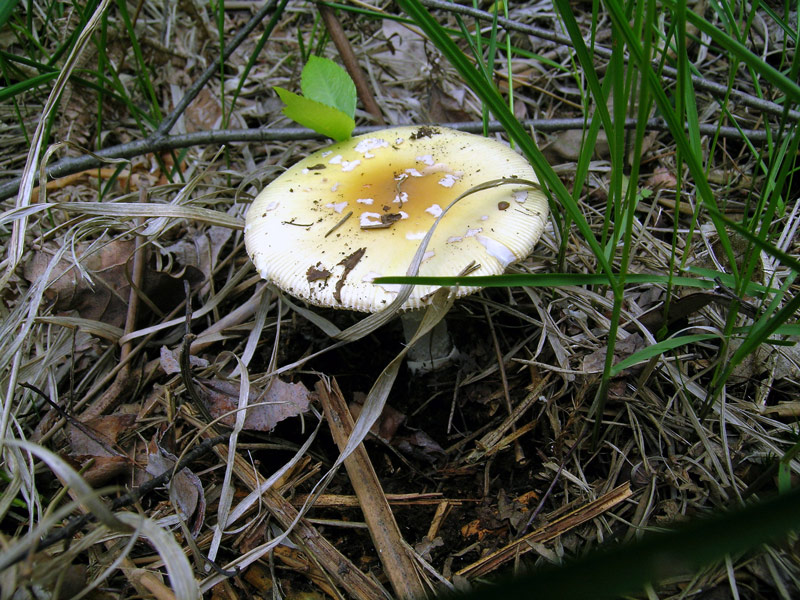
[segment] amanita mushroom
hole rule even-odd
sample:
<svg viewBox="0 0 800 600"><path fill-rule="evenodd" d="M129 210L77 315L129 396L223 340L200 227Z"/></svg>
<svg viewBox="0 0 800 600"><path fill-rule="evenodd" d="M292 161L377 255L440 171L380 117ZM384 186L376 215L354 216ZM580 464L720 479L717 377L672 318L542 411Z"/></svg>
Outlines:
<svg viewBox="0 0 800 600"><path fill-rule="evenodd" d="M405 274L417 248L435 220L454 199L474 187L491 180L518 178L536 182L534 171L525 159L501 142L437 126L391 128L355 137L310 154L268 185L254 201L246 216L245 245L260 275L290 294L313 305L369 312L381 311L395 299L400 286L372 283L379 276ZM500 185L465 196L445 214L430 240L418 273L424 276L453 276L468 271L473 275L501 274L510 263L528 256L544 228L549 208L543 192L523 183ZM417 285L401 308L414 309L423 307L437 287ZM477 287L459 287L453 291L459 297L477 291Z"/></svg>

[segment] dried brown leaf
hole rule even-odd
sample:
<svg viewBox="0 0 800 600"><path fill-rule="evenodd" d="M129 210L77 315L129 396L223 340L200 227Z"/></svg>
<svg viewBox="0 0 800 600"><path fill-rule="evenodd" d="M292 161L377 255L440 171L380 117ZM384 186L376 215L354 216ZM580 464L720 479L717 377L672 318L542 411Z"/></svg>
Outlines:
<svg viewBox="0 0 800 600"><path fill-rule="evenodd" d="M119 453L113 451L110 447L116 443L121 433L129 430L136 421L136 416L132 414L113 414L87 420L84 424L86 427L84 431L74 425L69 424L68 429L72 456L85 456L100 457L119 456Z"/></svg>
<svg viewBox="0 0 800 600"><path fill-rule="evenodd" d="M546 154L553 157L553 162L558 162L558 159L573 161L578 161L584 141L584 133L580 130L566 130L555 135L546 149ZM601 131L598 136L593 153L593 157L597 159L607 158L610 152L607 139L604 133Z"/></svg>
<svg viewBox="0 0 800 600"><path fill-rule="evenodd" d="M194 520L191 527L191 532L194 537L198 535L204 521L206 505L205 496L202 484L199 479L188 467L184 467L180 472L176 473L170 482L169 487L170 500L181 512L184 518L189 519L194 515ZM163 449L157 441L152 440L148 446L148 452L146 472L153 477L158 476L169 469L173 469L177 461L177 457Z"/></svg>
<svg viewBox="0 0 800 600"><path fill-rule="evenodd" d="M251 388L245 420L244 429L259 431L270 431L282 420L305 412L309 409L310 393L302 383L287 383L275 378L266 391ZM235 413L230 413L238 407L239 384L218 380L203 379L198 381L198 392L206 403L213 418L221 418L222 423L233 427L235 420Z"/></svg>
<svg viewBox="0 0 800 600"><path fill-rule="evenodd" d="M677 179L674 173L665 167L657 167L649 178L645 182L645 187L653 190L664 189L675 190L677 187Z"/></svg>
<svg viewBox="0 0 800 600"><path fill-rule="evenodd" d="M445 458L446 453L442 447L426 433L421 430L416 430L409 435L396 439L393 444L404 453L408 454L432 464Z"/></svg>
<svg viewBox="0 0 800 600"><path fill-rule="evenodd" d="M160 365L163 371L169 375L180 373L180 349L174 350L170 349L163 345L160 350ZM190 366L195 367L204 368L208 367L209 363L206 359L192 355L189 355Z"/></svg>
<svg viewBox="0 0 800 600"><path fill-rule="evenodd" d="M56 312L75 311L80 317L121 327L125 324L130 286L129 282L130 266L135 246L133 240L114 240L107 243L98 242L91 244L87 242L76 243L74 255L78 257L83 273L76 266L71 258L62 259L52 272L45 296ZM142 285L144 293L163 309L173 306L175 299L183 297L183 286L180 280L165 273L146 268ZM54 252L46 248L33 253L24 268L24 277L31 283L43 276Z"/></svg>
<svg viewBox="0 0 800 600"><path fill-rule="evenodd" d="M714 300L721 297L717 294L710 292L695 292L671 301L668 313L665 314L663 305L657 306L638 316L636 320L653 333L657 333L662 327L671 325L694 314ZM624 327L631 332L635 329L636 324L630 323Z"/></svg>
<svg viewBox="0 0 800 600"><path fill-rule="evenodd" d="M645 347L644 340L640 334L636 333L616 342L614 350L614 362L615 364ZM601 347L583 357L582 370L587 373L597 373L602 372L605 364L607 349L606 347ZM632 367L631 369L627 369L620 374L620 377L628 373L637 367Z"/></svg>
<svg viewBox="0 0 800 600"><path fill-rule="evenodd" d="M207 88L203 88L189 105L184 113L186 129L187 134L197 131L207 131L219 128L222 116L222 109L218 98Z"/></svg>
<svg viewBox="0 0 800 600"><path fill-rule="evenodd" d="M180 266L185 270L189 269L197 272L191 274L191 281L202 281L206 282L199 292L202 296L207 292L210 286L209 282L213 271L219 262L219 256L223 247L228 241L233 233L230 227L212 226L202 231L192 231L175 243L161 250L163 255L173 255Z"/></svg>
<svg viewBox="0 0 800 600"><path fill-rule="evenodd" d="M379 418L370 429L371 434L379 438L386 443L391 443L398 429L406 419L406 415L387 404L386 404L383 409ZM364 397L355 397L353 402L349 403L349 410L354 420L357 420L362 410Z"/></svg>

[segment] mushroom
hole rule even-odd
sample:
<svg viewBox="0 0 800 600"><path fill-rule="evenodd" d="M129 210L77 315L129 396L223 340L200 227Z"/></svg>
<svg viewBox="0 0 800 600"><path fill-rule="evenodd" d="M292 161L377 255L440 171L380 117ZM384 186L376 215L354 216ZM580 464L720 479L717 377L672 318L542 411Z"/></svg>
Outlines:
<svg viewBox="0 0 800 600"><path fill-rule="evenodd" d="M524 158L502 142L437 126L408 126L382 130L349 139L309 155L268 185L255 199L246 216L245 241L249 255L261 276L295 297L314 305L374 313L388 306L398 294L400 285L372 283L379 276L405 274L419 244L436 220L454 199L489 180L506 179L537 181L532 168ZM549 207L542 191L522 182L491 187L469 194L449 208L431 237L418 272L421 276L489 275L502 273L510 263L528 256L544 228ZM408 311L425 307L437 286L416 286L401 308ZM452 292L459 297L473 292L478 287L459 287Z"/></svg>

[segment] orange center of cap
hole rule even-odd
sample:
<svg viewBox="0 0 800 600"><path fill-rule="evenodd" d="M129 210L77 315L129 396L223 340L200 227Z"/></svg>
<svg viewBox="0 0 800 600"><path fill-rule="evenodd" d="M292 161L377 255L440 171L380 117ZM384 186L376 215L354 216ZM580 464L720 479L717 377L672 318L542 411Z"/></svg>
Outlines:
<svg viewBox="0 0 800 600"><path fill-rule="evenodd" d="M461 191L458 185L458 175L447 171L438 164L434 172L424 170L425 165L409 168L400 168L390 162L371 160L360 166L358 176L345 183L339 185L334 193L333 210L340 209L341 217L353 210L353 214L341 227L349 231L360 230L376 234L384 234L390 230L394 235L410 239L417 239L429 229L435 219L441 212ZM340 202L348 202L344 209L336 204Z"/></svg>

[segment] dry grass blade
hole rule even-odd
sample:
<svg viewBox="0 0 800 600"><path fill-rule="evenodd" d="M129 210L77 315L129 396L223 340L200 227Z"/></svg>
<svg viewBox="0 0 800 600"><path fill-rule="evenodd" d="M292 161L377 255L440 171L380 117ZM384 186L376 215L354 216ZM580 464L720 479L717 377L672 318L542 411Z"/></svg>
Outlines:
<svg viewBox="0 0 800 600"><path fill-rule="evenodd" d="M453 303L447 288L442 288L436 292L431 303L427 308L417 330L407 344L384 369L375 380L365 400L363 408L354 426L348 442L340 454L331 470L339 466L361 443L369 433L371 428L380 416L406 355L412 346L425 337L447 314Z"/></svg>
<svg viewBox="0 0 800 600"><path fill-rule="evenodd" d="M542 392L547 386L550 378L546 374L535 386L521 402L514 406L510 415L499 425L483 436L477 441L475 450L467 456L466 462L476 462L485 456L490 456L507 447L519 434L515 433L507 437L506 433L531 408L532 403L538 401ZM526 432L529 425L524 428Z"/></svg>
<svg viewBox="0 0 800 600"><path fill-rule="evenodd" d="M124 523L139 530L142 536L146 537L156 549L165 566L170 577L170 588L174 592L176 600L196 600L201 598L200 589L191 566L183 550L172 535L150 519L134 513L117 513L117 517Z"/></svg>
<svg viewBox="0 0 800 600"><path fill-rule="evenodd" d="M16 394L16 388L21 369L23 354L20 350L28 338L34 325L36 314L45 292L50 275L57 264L66 251L66 247L62 247L55 254L49 262L44 270L43 276L28 289L21 300L0 323L0 338L11 341L5 343L0 351L0 364L4 367L10 365L6 394L3 400L2 415L0 422L0 448L1 450L9 434L9 420L15 407L13 401ZM38 379L35 383L39 385Z"/></svg>
<svg viewBox="0 0 800 600"><path fill-rule="evenodd" d="M246 553L224 567L227 570L243 568L259 559L270 551L286 537L290 537L322 567L331 579L343 588L347 595L363 600L385 600L385 595L381 588L377 585L340 552L323 536L303 518L302 514L275 490L271 488L264 489L263 483L252 471L251 467L240 455L236 455L234 472L239 479L255 492L255 496L271 514L283 530L282 534L273 540ZM210 590L213 586L227 578L224 574L215 574L206 579L200 587L203 592ZM227 449L217 445L216 450L223 460L227 460ZM230 522L238 515L235 509L231 514Z"/></svg>
<svg viewBox="0 0 800 600"><path fill-rule="evenodd" d="M366 521L377 552L397 597L405 599L426 598L427 594L416 565L406 550L406 546L376 474L363 445L359 445L344 461L344 464L357 497ZM319 381L315 388L320 398L335 441L341 452L345 450L353 430L353 420L337 382L334 380L330 383Z"/></svg>
<svg viewBox="0 0 800 600"><path fill-rule="evenodd" d="M7 439L4 444L20 448L36 456L47 464L56 476L63 482L64 486L72 492L82 504L104 524L112 530L125 531L129 529L123 520L117 518L108 508L98 495L74 469L64 460L47 449L31 442Z"/></svg>
<svg viewBox="0 0 800 600"><path fill-rule="evenodd" d="M471 578L484 576L496 570L504 563L534 549L533 544L549 541L590 520L595 518L631 497L632 492L628 481L595 500L526 535L491 554L460 570L457 574L462 576Z"/></svg>
<svg viewBox="0 0 800 600"><path fill-rule="evenodd" d="M35 552L39 542L48 530L56 526L81 506L78 501L71 501L46 515L37 519L36 525L25 535L20 535L14 540L6 544L0 556L0 573L6 574L15 570L14 565L28 556ZM8 486L9 491L13 491L15 486ZM10 447L9 451L14 450Z"/></svg>
<svg viewBox="0 0 800 600"><path fill-rule="evenodd" d="M366 437L370 429L379 417L406 355L413 346L426 336L446 315L453 303L448 288L440 288L433 296L416 331L407 344L381 372L369 392L349 440L331 470L338 467L342 462ZM437 226L446 215L449 209L464 198L474 193L494 187L510 184L539 188L538 183L522 179L498 179L485 182L470 189L451 201L437 217L422 239L407 271L408 276L415 276L418 272L431 238ZM336 336L340 341L353 341L362 338L390 320L395 316L413 289L413 284L402 284L394 301L383 311L370 315Z"/></svg>
<svg viewBox="0 0 800 600"><path fill-rule="evenodd" d="M21 209L26 207L30 204L32 191L48 118L55 107L73 70L76 66L81 55L109 5L109 0L102 0L81 32L54 84L44 108L31 142L17 197L16 208ZM0 288L5 287L24 253L24 237L27 227L27 218L23 217L20 221L14 223L11 239L8 244L8 255L1 265L5 267L6 271L0 278Z"/></svg>
<svg viewBox="0 0 800 600"><path fill-rule="evenodd" d="M43 316L36 318L35 323L55 325L70 329L79 330L90 335L105 339L115 344L123 335L123 330L119 328L97 321L75 317L47 317Z"/></svg>
<svg viewBox="0 0 800 600"><path fill-rule="evenodd" d="M191 320L193 321L213 312L226 299L231 292L249 273L251 269L250 265L245 265L232 275L231 275L223 288L221 289L204 303L202 307L191 313ZM185 317L176 317L176 318L163 321L156 325L138 330L124 336L120 339L120 343L123 344L135 339L148 336L152 334L184 323Z"/></svg>
<svg viewBox="0 0 800 600"><path fill-rule="evenodd" d="M234 356L237 363L237 370L240 375L240 385L238 403L234 424L229 441L228 454L218 507L217 520L209 553L209 559L215 561L224 530L228 526L231 506L235 491L232 485L234 464L234 459L237 455L237 444L239 436L244 426L250 391L250 382L246 367L240 359Z"/></svg>
<svg viewBox="0 0 800 600"><path fill-rule="evenodd" d="M226 227L237 230L242 229L244 224L242 220L211 209L181 205L165 205L130 203L94 203L72 202L70 203L55 203L42 206L42 210L55 208L78 214L102 216L116 216L126 219L133 219L138 217L160 219L172 218Z"/></svg>
<svg viewBox="0 0 800 600"><path fill-rule="evenodd" d="M423 29L409 24L408 0L382 5L267 2L254 11L248 3L111 3L20 3L3 24L0 181L0 309L2 597L184 597L386 598L390 571L400 595L420 596L582 556L610 540L635 540L648 531L791 490L800 471L796 417L800 358L792 309L799 305L796 183L798 110L796 17L766 2L749 5L746 19L731 1L636 3L523 2L479 8L436 0L420 0L435 11ZM508 267L532 287L490 288L452 304L442 289L413 341L447 315L454 362L430 375L408 369L406 342L395 308L364 320L350 313L309 307L272 291L253 269L243 246L242 217L263 186L317 148L322 137L289 124L272 87L302 88L300 68L312 54L344 63L322 22L335 10L338 43L377 108L358 101L356 134L373 131L372 114L394 124L430 123L515 141L548 177L541 177L569 214L557 210L532 256ZM779 542L630 593L654 597L794 597L800 585L797 548ZM350 431L331 444L319 401L311 394L301 417L286 417L268 433L238 426L277 375L286 387L335 380L344 398L367 402ZM227 436L196 416L185 381L226 383ZM184 488L170 469L147 481L150 451L191 458L179 463L197 478ZM172 370L186 329L184 282L191 288L190 343L182 378ZM396 520L377 553L359 511L380 508L372 529ZM73 435L94 414L93 428L112 441L112 450ZM424 264L428 234L407 273ZM366 447L371 461L347 473ZM585 432L597 422L598 437L592 448ZM720 202L712 220L702 201ZM606 401L590 412L599 388ZM403 564L382 566L386 553Z"/></svg>

